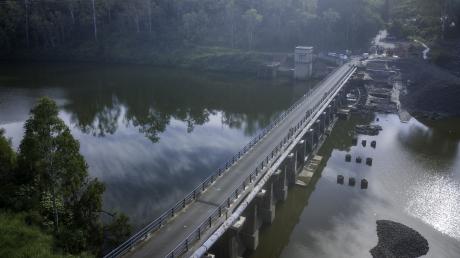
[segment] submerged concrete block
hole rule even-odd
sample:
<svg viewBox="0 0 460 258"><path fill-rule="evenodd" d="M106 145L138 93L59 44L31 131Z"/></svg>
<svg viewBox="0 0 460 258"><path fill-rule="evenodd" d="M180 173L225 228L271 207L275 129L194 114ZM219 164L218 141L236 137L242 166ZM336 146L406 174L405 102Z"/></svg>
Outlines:
<svg viewBox="0 0 460 258"><path fill-rule="evenodd" d="M372 158L368 158L366 159L366 163L368 166L372 166L373 162L373 159Z"/></svg>
<svg viewBox="0 0 460 258"><path fill-rule="evenodd" d="M361 182L361 189L367 189L368 187L368 181L366 179L362 179Z"/></svg>
<svg viewBox="0 0 460 258"><path fill-rule="evenodd" d="M352 157L351 154L346 154L345 159L346 162L351 162Z"/></svg>
<svg viewBox="0 0 460 258"><path fill-rule="evenodd" d="M356 182L355 178L351 177L349 179L349 186L355 186Z"/></svg>
<svg viewBox="0 0 460 258"><path fill-rule="evenodd" d="M337 183L339 184L343 184L344 182L344 176L342 175L338 175L337 178Z"/></svg>

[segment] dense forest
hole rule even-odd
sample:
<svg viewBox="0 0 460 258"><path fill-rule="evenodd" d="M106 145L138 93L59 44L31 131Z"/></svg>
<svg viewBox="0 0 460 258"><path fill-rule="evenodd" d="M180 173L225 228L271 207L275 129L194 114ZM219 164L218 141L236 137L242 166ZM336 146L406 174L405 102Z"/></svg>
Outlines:
<svg viewBox="0 0 460 258"><path fill-rule="evenodd" d="M458 37L460 34L460 0L391 0L389 5L390 7L390 15L391 19L388 27L395 36L402 37L410 36L417 37L429 42L433 42L441 40L446 40Z"/></svg>
<svg viewBox="0 0 460 258"><path fill-rule="evenodd" d="M284 1L276 0L129 0L0 0L0 51L3 56L14 52L13 56L30 52L43 54L66 53L70 56L117 56L165 54L169 55L179 49L194 49L198 46L263 51L292 51L294 46L302 44L312 45L323 50L336 49L359 49L366 46L377 30L388 24L391 30L399 36L416 35L432 39L441 38L453 30L458 34L458 29L455 25L460 15L459 0L288 0Z"/></svg>
<svg viewBox="0 0 460 258"><path fill-rule="evenodd" d="M123 49L148 49L153 52L162 49L172 50L184 47L199 46L217 46L235 49L270 51L291 51L295 45L306 44L324 48L358 48L367 44L369 40L383 24L382 16L385 12L385 0L186 0L18 0L0 0L0 47L4 54L15 50L33 49L38 50L70 50L107 52L110 48Z"/></svg>

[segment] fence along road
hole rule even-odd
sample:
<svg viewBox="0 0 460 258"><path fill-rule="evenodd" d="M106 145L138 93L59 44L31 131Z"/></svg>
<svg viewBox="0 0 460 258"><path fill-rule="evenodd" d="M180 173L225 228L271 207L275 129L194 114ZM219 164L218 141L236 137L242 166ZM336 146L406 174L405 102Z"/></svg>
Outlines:
<svg viewBox="0 0 460 258"><path fill-rule="evenodd" d="M248 144L240 153L236 155L214 175L209 178L194 191L155 221L151 223L120 246L105 256L108 257L118 257L124 254L128 257L172 257L181 255L185 249L179 253L170 253L180 246L184 245L184 241L214 215L219 208L231 197L235 198L235 190L244 183L250 175L254 175L254 171L260 168L260 164L266 160L279 145L289 131L304 119L308 110L316 110L320 105L326 94L330 93L353 69L353 65L349 63L337 69L324 80L312 91L303 97L261 134ZM135 246L135 250L128 251Z"/></svg>

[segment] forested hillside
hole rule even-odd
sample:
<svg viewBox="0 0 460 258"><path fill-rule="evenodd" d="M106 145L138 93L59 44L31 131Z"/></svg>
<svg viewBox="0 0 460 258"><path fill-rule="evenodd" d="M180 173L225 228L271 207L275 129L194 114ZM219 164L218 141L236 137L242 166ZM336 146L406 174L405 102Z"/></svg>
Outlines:
<svg viewBox="0 0 460 258"><path fill-rule="evenodd" d="M460 36L460 29L459 25L460 17L460 0L390 0L390 6L391 14L390 31L397 36L413 36L421 38L424 40L432 42L454 38Z"/></svg>
<svg viewBox="0 0 460 258"><path fill-rule="evenodd" d="M106 53L111 49L134 49L155 51L159 49L177 49L186 46L216 46L236 49L270 51L291 51L296 44L307 44L322 48L345 49L359 48L366 45L370 39L383 24L382 16L385 12L385 0L128 0L0 0L0 48L4 55L19 50L78 50L83 54L88 50L91 54Z"/></svg>

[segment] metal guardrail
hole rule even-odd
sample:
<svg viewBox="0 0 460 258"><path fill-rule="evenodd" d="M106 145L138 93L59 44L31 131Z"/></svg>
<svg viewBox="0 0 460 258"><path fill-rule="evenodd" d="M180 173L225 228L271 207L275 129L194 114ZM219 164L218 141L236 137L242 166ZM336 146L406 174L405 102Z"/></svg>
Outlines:
<svg viewBox="0 0 460 258"><path fill-rule="evenodd" d="M284 112L267 127L231 158L214 173L206 179L190 193L163 214L140 230L119 246L103 257L110 258L119 257L127 252L139 242L145 239L152 233L158 230L179 212L183 210L188 205L196 200L216 179L220 177L268 134L275 127L282 121L307 98L313 94L311 90L293 104L289 109ZM212 214L183 241L165 257L172 258L182 255L189 250L189 246L201 238L202 233L211 227L213 223L225 213L227 212L231 204L247 186L255 181L263 169L288 142L302 126L304 122L308 121L315 112L312 110L317 110L331 93L334 90L329 90L321 99L321 101L308 111L304 118L296 125L280 143L256 168L232 193ZM320 85L330 77L327 77L317 84ZM348 73L340 79L339 86ZM334 72L340 68L339 66Z"/></svg>

